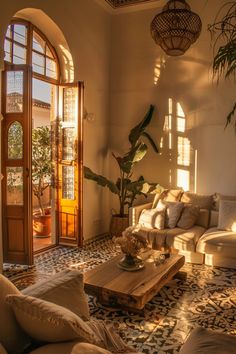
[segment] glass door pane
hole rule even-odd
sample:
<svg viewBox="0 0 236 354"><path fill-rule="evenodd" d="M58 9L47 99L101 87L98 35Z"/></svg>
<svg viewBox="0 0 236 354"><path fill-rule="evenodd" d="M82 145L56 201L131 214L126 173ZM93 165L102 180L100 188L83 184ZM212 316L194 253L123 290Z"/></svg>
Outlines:
<svg viewBox="0 0 236 354"><path fill-rule="evenodd" d="M33 194L32 198L33 216L33 247L35 252L56 243L56 227L55 206L56 202L55 193L55 187L52 182L53 181L54 169L52 158L53 153L52 130L53 122L56 116L56 100L57 88L53 85L37 79L33 79L32 122L32 190Z"/></svg>

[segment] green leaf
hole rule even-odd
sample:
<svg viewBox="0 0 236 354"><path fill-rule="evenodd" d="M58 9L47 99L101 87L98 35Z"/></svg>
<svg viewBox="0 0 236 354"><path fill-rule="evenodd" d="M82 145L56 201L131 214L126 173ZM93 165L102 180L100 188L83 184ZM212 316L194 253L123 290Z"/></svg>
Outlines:
<svg viewBox="0 0 236 354"><path fill-rule="evenodd" d="M85 166L84 167L84 177L87 179L95 181L98 185L109 188L110 191L115 194L119 194L119 190L116 184L104 177L95 173L89 168Z"/></svg>
<svg viewBox="0 0 236 354"><path fill-rule="evenodd" d="M235 101L233 108L228 115L227 115L225 128L230 124L233 116L234 116L236 109L236 103ZM235 130L236 128L236 123L235 125Z"/></svg>
<svg viewBox="0 0 236 354"><path fill-rule="evenodd" d="M151 122L154 110L154 106L152 105L150 105L149 109L145 116L140 123L133 128L130 132L129 136L129 140L132 146L136 145L136 144L140 137L142 135L146 128L150 123Z"/></svg>
<svg viewBox="0 0 236 354"><path fill-rule="evenodd" d="M129 174L131 171L135 163L141 161L146 154L148 149L146 144L141 142L139 144L133 147L129 150L127 154L126 154L122 157L117 157L113 154L120 167L123 172Z"/></svg>
<svg viewBox="0 0 236 354"><path fill-rule="evenodd" d="M159 153L159 150L157 146L151 136L147 132L143 132L142 135L146 137L153 148L153 150L157 153Z"/></svg>

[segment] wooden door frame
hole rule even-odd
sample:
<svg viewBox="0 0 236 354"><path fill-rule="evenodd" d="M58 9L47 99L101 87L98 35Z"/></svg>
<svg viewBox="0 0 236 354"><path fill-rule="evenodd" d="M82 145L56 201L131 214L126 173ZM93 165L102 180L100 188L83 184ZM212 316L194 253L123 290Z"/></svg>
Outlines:
<svg viewBox="0 0 236 354"><path fill-rule="evenodd" d="M31 145L32 115L31 116L32 89L32 71L30 66L26 65L6 65L2 74L2 109L3 117L1 128L1 156L2 160L1 169L3 177L1 187L2 185L2 222L3 244L3 252L5 257L7 257L6 261L33 265L33 246L32 223L32 202L31 197L32 193L31 178L31 167L32 163L31 150L27 148ZM19 161L12 162L7 158L8 154L7 150L8 144L7 137L8 139L8 134L7 134L9 127L14 121L18 121L22 125L23 131L23 161L18 165L23 168L23 204L22 208L24 213L24 237L23 235L24 243L24 257L22 259L19 254L12 254L12 257L8 258L9 254L8 246L6 243L8 232L6 224L7 220L6 205L7 207L6 195L7 191L6 180L6 167L9 166L17 167ZM6 80L7 72L11 71L23 71L24 75L23 88L23 109L22 113L6 113ZM10 115L8 117L9 122L6 124L6 115ZM25 122L25 117L27 118Z"/></svg>

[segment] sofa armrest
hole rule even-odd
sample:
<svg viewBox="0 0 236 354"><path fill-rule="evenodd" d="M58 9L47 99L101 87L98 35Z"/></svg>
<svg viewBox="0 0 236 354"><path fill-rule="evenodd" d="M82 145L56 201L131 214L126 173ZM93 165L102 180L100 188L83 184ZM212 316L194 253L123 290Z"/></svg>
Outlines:
<svg viewBox="0 0 236 354"><path fill-rule="evenodd" d="M73 270L67 269L63 271L52 276L48 279L37 283L27 288L22 291L23 294L35 297L64 307L75 313L77 315L85 320L89 320L90 316L87 296L84 291L83 274L78 270Z"/></svg>
<svg viewBox="0 0 236 354"><path fill-rule="evenodd" d="M178 354L209 354L213 353L216 354L228 353L226 354L234 354L236 346L236 337L234 336L223 333L219 333L219 332L206 329L205 328L197 327L192 332L183 346Z"/></svg>
<svg viewBox="0 0 236 354"><path fill-rule="evenodd" d="M151 209L152 207L152 202L144 204L140 205L139 205L129 208L129 225L132 226L136 225L137 224L141 213L143 209Z"/></svg>

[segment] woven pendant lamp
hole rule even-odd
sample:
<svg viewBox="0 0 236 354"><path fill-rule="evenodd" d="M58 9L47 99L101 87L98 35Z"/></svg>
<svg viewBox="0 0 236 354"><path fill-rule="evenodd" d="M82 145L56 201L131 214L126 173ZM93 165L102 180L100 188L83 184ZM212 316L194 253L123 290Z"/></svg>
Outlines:
<svg viewBox="0 0 236 354"><path fill-rule="evenodd" d="M194 42L196 41L200 34L202 27L202 23L200 17L196 13L192 12L190 7L185 0L169 0L163 8L161 13L155 16L151 24L151 34L154 40L168 55L172 56L176 56L183 55Z"/></svg>

